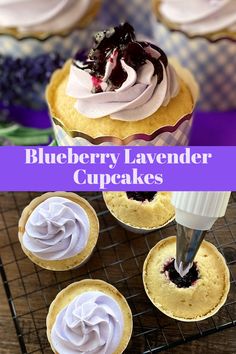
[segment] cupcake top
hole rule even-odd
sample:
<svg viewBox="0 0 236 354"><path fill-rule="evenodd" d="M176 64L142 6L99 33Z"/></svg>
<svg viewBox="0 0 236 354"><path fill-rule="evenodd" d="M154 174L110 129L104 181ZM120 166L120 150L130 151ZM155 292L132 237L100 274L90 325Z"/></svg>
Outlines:
<svg viewBox="0 0 236 354"><path fill-rule="evenodd" d="M32 0L0 0L0 28L13 28L21 33L44 32L56 33L57 32L63 31L74 26L86 13L91 3L91 0L42 0L38 1Z"/></svg>
<svg viewBox="0 0 236 354"><path fill-rule="evenodd" d="M47 335L53 351L59 354L74 354L78 353L103 354L121 354L126 348L131 336L133 324L131 311L127 302L121 293L114 287L110 284L98 279L87 279L73 283L59 293L51 304L49 310L47 318Z"/></svg>
<svg viewBox="0 0 236 354"><path fill-rule="evenodd" d="M198 97L198 88L195 80L189 71L180 66L176 61L167 58L164 52L156 46L147 42L140 42L136 40L133 27L126 23L106 31L99 32L95 35L93 48L88 53L82 52L77 53L75 60L68 60L62 69L54 71L46 91L46 97L50 112L55 124L63 128L68 135L84 139L93 144L111 143L117 145L127 145L138 139L145 141L151 141L163 132L170 132L184 121L190 119Z"/></svg>
<svg viewBox="0 0 236 354"><path fill-rule="evenodd" d="M120 342L124 326L122 311L117 302L111 297L100 291L89 291L77 296L66 306L59 312L57 316L51 332L51 341L52 345L58 353L68 354L83 353L89 353L93 354L97 353L102 354L110 354L114 353Z"/></svg>
<svg viewBox="0 0 236 354"><path fill-rule="evenodd" d="M231 32L236 32L236 0L181 0L177 1L171 0L160 0L160 6L159 11L162 16L169 21L177 25L182 30L191 35L204 35L224 30L227 30Z"/></svg>
<svg viewBox="0 0 236 354"><path fill-rule="evenodd" d="M229 272L223 257L213 245L205 241L200 246L193 265L188 274L182 277L176 271L174 265L174 261L176 253L176 237L168 237L159 242L149 253L144 263L143 274L144 284L146 292L153 304L166 314L171 317L185 321L189 321L202 320L216 313L226 300L229 289Z"/></svg>
<svg viewBox="0 0 236 354"><path fill-rule="evenodd" d="M61 197L50 197L41 203L33 210L26 223L25 228L25 232L23 236L23 244L25 248L39 258L46 260L63 260L74 256L84 250L88 242L90 231L89 219L84 209L78 204L68 199Z"/></svg>
<svg viewBox="0 0 236 354"><path fill-rule="evenodd" d="M103 196L106 204L111 213L119 220L124 223L133 227L143 229L147 229L158 228L164 225L169 221L173 220L175 214L175 210L171 202L171 192L103 192Z"/></svg>
<svg viewBox="0 0 236 354"><path fill-rule="evenodd" d="M111 119L125 121L137 121L148 117L154 113L162 106L167 106L172 98L178 95L180 88L178 77L172 65L168 63L165 53L158 47L148 42L137 41L133 27L129 23L124 23L117 27L97 33L94 38L94 42L93 47L85 58L79 57L72 63L67 88L67 94L76 99L75 109L88 118L100 118L109 115Z"/></svg>

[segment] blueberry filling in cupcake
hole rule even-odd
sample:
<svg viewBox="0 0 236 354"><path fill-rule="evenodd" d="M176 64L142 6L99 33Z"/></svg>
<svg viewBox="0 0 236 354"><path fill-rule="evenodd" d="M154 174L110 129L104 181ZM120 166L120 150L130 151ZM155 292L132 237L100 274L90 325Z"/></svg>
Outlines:
<svg viewBox="0 0 236 354"><path fill-rule="evenodd" d="M122 60L129 66L137 72L148 60L154 65L154 75L158 76L157 85L163 80L163 65L166 69L168 62L165 53L158 47L152 44L145 42L137 41L133 27L128 23L124 23L116 27L96 33L94 37L94 43L92 48L89 52L86 59L81 60L81 56L77 54L75 58L74 65L83 70L89 72L92 77L93 88L91 92L96 93L103 92L102 83L106 82L110 91L114 91L120 88L127 78L127 73L122 64ZM158 55L153 56L153 49L158 52Z"/></svg>
<svg viewBox="0 0 236 354"><path fill-rule="evenodd" d="M126 192L128 199L137 200L135 201L143 202L147 201L150 202L152 201L157 193L158 192Z"/></svg>
<svg viewBox="0 0 236 354"><path fill-rule="evenodd" d="M164 273L171 282L175 284L178 288L187 288L193 285L199 278L199 271L198 271L196 262L193 263L193 265L187 274L183 277L181 277L179 273L176 270L174 264L175 260L171 258L171 260L167 262L164 266L162 273Z"/></svg>

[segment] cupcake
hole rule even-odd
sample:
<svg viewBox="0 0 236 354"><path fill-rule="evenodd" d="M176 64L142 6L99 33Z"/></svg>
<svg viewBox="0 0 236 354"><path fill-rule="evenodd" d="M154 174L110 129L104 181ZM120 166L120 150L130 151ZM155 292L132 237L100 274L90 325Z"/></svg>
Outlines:
<svg viewBox="0 0 236 354"><path fill-rule="evenodd" d="M59 354L71 354L80 353L119 354L123 352L127 346L131 337L133 324L132 321L132 314L127 302L121 293L113 286L101 280L95 280L87 279L72 284L60 292L50 306L47 318L47 335L53 352Z"/></svg>
<svg viewBox="0 0 236 354"><path fill-rule="evenodd" d="M10 105L21 105L36 109L45 108L44 91L47 83L51 74L56 68L61 67L67 57L73 54L73 50L76 45L84 45L87 40L87 34L84 29L92 20L98 11L100 4L100 0L42 0L38 1L32 0L8 0L0 2L0 87L4 86L4 90L0 90L0 100L5 106ZM88 31L96 30L96 25Z"/></svg>
<svg viewBox="0 0 236 354"><path fill-rule="evenodd" d="M96 244L99 230L99 223L95 211L86 200L73 193L59 192L53 193L46 193L34 199L23 211L19 223L18 229L19 239L23 252L36 264L48 270L63 271L77 267L81 265L88 260Z"/></svg>
<svg viewBox="0 0 236 354"><path fill-rule="evenodd" d="M203 241L197 254L193 265L188 274L182 278L176 271L174 266L174 262L176 251L176 237L169 237L162 240L155 246L150 251L144 263L143 272L143 280L146 293L149 298L156 307L166 315L175 319L188 322L203 320L213 315L222 307L226 300L230 288L229 273L225 260L219 251L209 242Z"/></svg>
<svg viewBox="0 0 236 354"><path fill-rule="evenodd" d="M47 100L54 125L56 137L59 145L176 145L187 144L192 120L192 115L197 96L197 86L191 74L176 63L168 60L164 52L157 46L148 42L137 41L132 26L125 22L117 27L98 33L94 36L94 44L88 55L78 55L75 60L69 60L61 70L57 70L53 75L46 93Z"/></svg>
<svg viewBox="0 0 236 354"><path fill-rule="evenodd" d="M220 1L210 0L194 0L190 1L186 0L173 1L169 0L152 0L154 13L154 37L158 39L159 43L168 55L174 55L181 63L192 71L200 85L201 89L201 95L199 104L199 108L206 111L213 110L227 111L228 110L236 109L236 103L235 99L236 91L236 58L235 54L236 40L236 4L235 0L224 0Z"/></svg>
<svg viewBox="0 0 236 354"><path fill-rule="evenodd" d="M111 214L117 219L122 226L130 231L137 233L144 233L156 230L164 226L174 220L175 216L175 210L171 202L171 192L103 192L103 197L106 205Z"/></svg>

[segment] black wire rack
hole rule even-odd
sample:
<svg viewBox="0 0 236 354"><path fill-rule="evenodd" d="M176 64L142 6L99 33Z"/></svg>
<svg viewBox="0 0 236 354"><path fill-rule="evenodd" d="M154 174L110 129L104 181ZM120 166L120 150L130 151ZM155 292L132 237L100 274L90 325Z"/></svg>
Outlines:
<svg viewBox="0 0 236 354"><path fill-rule="evenodd" d="M0 193L0 248L1 252L0 269L4 287L10 308L21 350L23 354L42 353L52 353L46 337L46 328L45 321L49 305L55 297L58 292L71 283L86 278L96 278L104 280L114 285L126 298L132 310L134 327L133 334L126 353L155 353L236 325L236 193L233 192L225 217L218 220L211 231L207 234L206 239L216 245L226 259L231 275L231 289L226 303L217 314L206 320L193 323L180 322L167 317L155 308L148 299L143 288L142 277L142 266L149 250L162 238L176 234L175 223L173 222L160 230L144 235L137 235L123 229L110 214L106 208L100 193L80 193L87 199L96 210L100 223L100 234L98 243L93 255L87 263L78 269L65 272L54 272L45 270L33 264L22 252L17 235L18 220L23 208L39 193Z"/></svg>

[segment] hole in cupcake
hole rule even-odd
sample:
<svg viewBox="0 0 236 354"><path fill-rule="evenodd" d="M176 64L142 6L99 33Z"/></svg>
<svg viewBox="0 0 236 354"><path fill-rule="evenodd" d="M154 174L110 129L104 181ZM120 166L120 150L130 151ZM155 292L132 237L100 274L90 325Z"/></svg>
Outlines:
<svg viewBox="0 0 236 354"><path fill-rule="evenodd" d="M132 199L141 202L143 202L147 200L149 202L151 202L154 198L157 193L158 192L126 192L128 199Z"/></svg>
<svg viewBox="0 0 236 354"><path fill-rule="evenodd" d="M175 268L174 263L175 260L173 258L165 264L164 265L162 273L164 273L169 280L173 283L179 288L187 288L193 285L199 278L199 273L197 267L196 262L193 263L193 265L187 274L183 277L182 278L178 272L177 272Z"/></svg>
<svg viewBox="0 0 236 354"><path fill-rule="evenodd" d="M204 254L204 257L208 257L208 255L206 254Z"/></svg>

